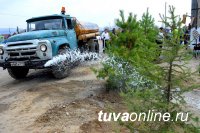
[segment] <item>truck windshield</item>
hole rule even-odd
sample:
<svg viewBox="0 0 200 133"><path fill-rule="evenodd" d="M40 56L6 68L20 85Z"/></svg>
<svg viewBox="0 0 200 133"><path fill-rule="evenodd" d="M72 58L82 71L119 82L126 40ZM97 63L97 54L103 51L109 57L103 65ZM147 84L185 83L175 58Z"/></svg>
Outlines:
<svg viewBox="0 0 200 133"><path fill-rule="evenodd" d="M56 30L63 29L62 19L50 19L46 20L43 20L31 22L28 23L28 31L32 31L43 30Z"/></svg>

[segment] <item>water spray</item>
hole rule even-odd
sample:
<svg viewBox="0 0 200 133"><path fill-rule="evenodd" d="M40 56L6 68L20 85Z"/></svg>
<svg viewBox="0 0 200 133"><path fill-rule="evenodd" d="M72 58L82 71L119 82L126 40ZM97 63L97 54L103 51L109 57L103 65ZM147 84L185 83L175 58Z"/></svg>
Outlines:
<svg viewBox="0 0 200 133"><path fill-rule="evenodd" d="M80 50L78 49L74 50L68 50L64 53L56 56L54 57L50 60L45 63L44 67L49 67L59 65L61 63L74 64L72 63L81 62L90 61L99 60L100 58L99 54L98 53L90 52L80 52Z"/></svg>

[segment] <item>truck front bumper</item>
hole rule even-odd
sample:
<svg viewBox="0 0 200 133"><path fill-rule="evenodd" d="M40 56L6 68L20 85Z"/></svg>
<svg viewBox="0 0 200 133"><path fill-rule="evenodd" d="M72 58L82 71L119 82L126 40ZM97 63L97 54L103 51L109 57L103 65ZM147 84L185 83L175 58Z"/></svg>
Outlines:
<svg viewBox="0 0 200 133"><path fill-rule="evenodd" d="M3 67L4 69L14 67L22 67L32 69L41 69L45 68L44 65L48 60L33 60L35 61L31 60L30 61L28 60L26 61L7 61L2 63L1 61L0 63L0 67ZM16 66L12 64L24 64L22 65L16 65Z"/></svg>

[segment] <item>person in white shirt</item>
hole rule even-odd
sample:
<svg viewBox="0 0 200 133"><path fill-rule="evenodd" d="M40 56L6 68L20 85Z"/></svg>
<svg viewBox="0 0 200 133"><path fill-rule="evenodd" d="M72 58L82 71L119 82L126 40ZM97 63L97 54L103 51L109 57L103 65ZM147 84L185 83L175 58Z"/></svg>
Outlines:
<svg viewBox="0 0 200 133"><path fill-rule="evenodd" d="M162 27L160 27L159 30L159 32L157 36L156 42L159 46L159 57L161 54L162 50L162 46L164 39L164 32Z"/></svg>
<svg viewBox="0 0 200 133"><path fill-rule="evenodd" d="M110 37L107 27L102 34L101 37L101 38L105 40L110 40Z"/></svg>
<svg viewBox="0 0 200 133"><path fill-rule="evenodd" d="M110 40L110 37L107 27L102 34L101 37L103 41L103 47L104 49L107 48L107 41Z"/></svg>
<svg viewBox="0 0 200 133"><path fill-rule="evenodd" d="M159 28L159 31L156 42L158 44L162 44L164 39L163 28L161 28L163 27Z"/></svg>

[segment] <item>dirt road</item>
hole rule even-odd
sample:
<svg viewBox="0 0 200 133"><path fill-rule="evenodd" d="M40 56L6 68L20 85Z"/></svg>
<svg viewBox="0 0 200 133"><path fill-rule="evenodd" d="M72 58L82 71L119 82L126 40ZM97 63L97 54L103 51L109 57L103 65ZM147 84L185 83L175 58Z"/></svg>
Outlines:
<svg viewBox="0 0 200 133"><path fill-rule="evenodd" d="M66 104L75 103L74 101L83 99L97 94L102 90L103 86L103 81L99 81L91 70L90 65L84 64L86 65L81 65L77 68L73 69L69 77L62 80L55 80L48 71L41 70L37 71L32 71L26 79L19 81L13 79L8 75L7 71L0 70L0 132L29 132L27 131L39 132L43 131L46 132L51 131L54 129L54 126L49 129L44 128L34 125L39 118L41 122L40 117L55 106L60 106L64 108ZM73 127L71 124L72 131L78 132L77 126ZM84 115L84 110L80 110L79 113ZM94 66L98 68L98 63ZM59 129L62 127L56 127L55 128ZM66 119L66 123L70 120ZM71 115L70 112L66 115ZM74 123L79 123L78 121Z"/></svg>

